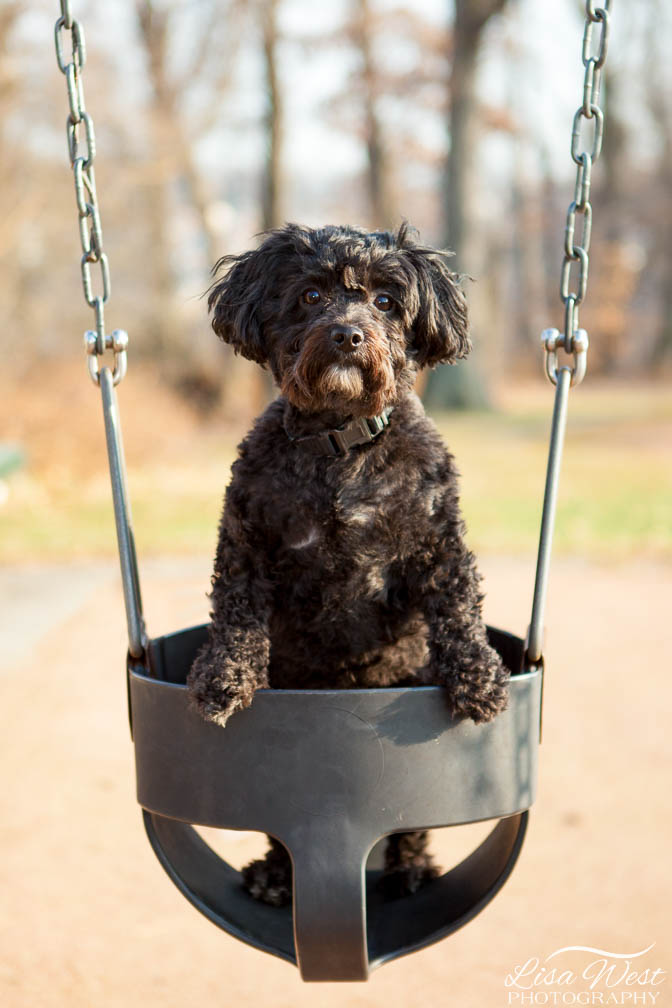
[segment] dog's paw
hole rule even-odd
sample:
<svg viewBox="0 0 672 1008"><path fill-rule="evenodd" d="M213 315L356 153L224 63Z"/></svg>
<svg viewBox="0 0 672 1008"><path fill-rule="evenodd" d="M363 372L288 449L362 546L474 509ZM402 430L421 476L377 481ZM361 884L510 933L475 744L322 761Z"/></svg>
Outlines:
<svg viewBox="0 0 672 1008"><path fill-rule="evenodd" d="M490 722L508 707L509 692L507 685L500 683L491 683L486 691L479 691L472 694L466 693L452 699L450 705L451 715L456 718L468 718L478 724Z"/></svg>
<svg viewBox="0 0 672 1008"><path fill-rule="evenodd" d="M285 852L283 858L276 850L268 853L264 859L256 860L245 867L242 872L243 886L250 895L257 900L272 906L280 907L289 905L292 900L292 871L290 858Z"/></svg>
<svg viewBox="0 0 672 1008"><path fill-rule="evenodd" d="M452 716L468 718L478 724L491 721L508 707L510 674L504 666L498 652L486 645L482 649L473 663L460 678L459 685L451 695L450 704Z"/></svg>
<svg viewBox="0 0 672 1008"><path fill-rule="evenodd" d="M212 664L207 653L202 652L197 657L189 673L187 682L191 706L206 720L223 727L235 712L249 706L254 696L254 689L250 686L246 687L241 683L227 681L219 674L213 673Z"/></svg>
<svg viewBox="0 0 672 1008"><path fill-rule="evenodd" d="M249 706L250 701L245 702L242 697L223 694L217 700L194 698L194 705L200 715L206 720L223 727L235 712Z"/></svg>
<svg viewBox="0 0 672 1008"><path fill-rule="evenodd" d="M413 894L423 888L440 875L439 869L431 863L429 856L426 861L421 863L403 864L384 871L378 880L377 887L382 894L385 900L389 901Z"/></svg>
<svg viewBox="0 0 672 1008"><path fill-rule="evenodd" d="M225 685L221 679L216 678L205 683L201 681L195 682L190 685L190 696L192 705L204 719L223 727L234 713L249 706L254 696L254 690L250 689L245 690L241 689L234 684Z"/></svg>

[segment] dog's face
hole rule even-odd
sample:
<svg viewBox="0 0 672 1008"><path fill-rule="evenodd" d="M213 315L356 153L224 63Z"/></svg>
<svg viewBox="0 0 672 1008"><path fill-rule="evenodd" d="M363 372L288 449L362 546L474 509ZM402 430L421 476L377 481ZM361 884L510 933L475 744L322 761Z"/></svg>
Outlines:
<svg viewBox="0 0 672 1008"><path fill-rule="evenodd" d="M469 351L466 304L455 275L448 270L447 255L414 243L404 225L397 234L332 227L313 230L290 224L268 234L260 248L237 257L226 257L217 264L227 270L211 289L209 301L215 332L247 358L270 367L282 392L293 405L305 412L333 410L357 416L375 416L391 405L412 383L418 368L463 358Z"/></svg>

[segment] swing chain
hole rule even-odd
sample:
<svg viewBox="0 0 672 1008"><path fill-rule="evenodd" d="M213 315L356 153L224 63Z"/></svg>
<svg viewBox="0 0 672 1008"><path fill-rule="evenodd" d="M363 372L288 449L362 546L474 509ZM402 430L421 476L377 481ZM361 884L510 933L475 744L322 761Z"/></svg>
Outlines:
<svg viewBox="0 0 672 1008"><path fill-rule="evenodd" d="M85 301L94 310L95 328L86 332L84 338L89 374L101 393L116 527L127 623L130 657L141 660L146 653L147 639L142 608L138 570L127 489L120 421L114 388L126 374L128 335L121 329L106 335L104 312L111 291L109 264L104 250L102 229L97 198L93 163L96 155L95 133L92 119L86 112L81 72L87 60L83 27L73 16L69 0L60 0L61 15L55 23L55 44L58 67L66 79L69 114L66 127L69 156L73 173L82 253L80 264ZM94 292L91 266L99 266L101 292ZM65 33L70 33L71 57L68 62L64 54ZM108 350L113 352L113 367L102 365L101 358Z"/></svg>
<svg viewBox="0 0 672 1008"><path fill-rule="evenodd" d="M544 330L541 337L544 352L547 377L556 388L548 458L531 619L525 650L525 667L531 669L543 664L544 622L554 525L570 388L581 383L585 375L589 342L586 330L579 328L579 307L586 295L592 219L592 208L589 202L592 168L601 151L604 121L602 110L598 104L602 70L607 54L610 0L598 8L593 0L585 0L586 18L582 47L582 60L585 70L582 103L573 118L571 156L577 167L574 195L567 212L560 291L565 310L564 332L553 328ZM581 129L584 120L593 127L590 150L579 150ZM578 264L575 290L571 289L571 270L574 263ZM571 365L559 362L558 356L561 351L573 357ZM592 35L597 24L601 30L595 46ZM577 237L577 217L583 218Z"/></svg>
<svg viewBox="0 0 672 1008"><path fill-rule="evenodd" d="M104 307L111 293L111 282L108 258L104 250L102 228L95 183L94 164L96 153L95 131L92 117L86 112L82 76L82 71L86 61L86 48L83 27L72 15L70 0L60 0L61 17L56 21L54 36L57 63L66 80L69 114L66 126L67 140L70 163L73 171L82 255L80 261L82 284L86 302L94 310L95 330L87 331L84 338L89 372L95 384L100 385L100 359L109 349L113 351L113 381L116 386L126 374L128 337L122 330L115 330L110 336L105 333ZM95 293L91 266L99 266L100 292ZM67 61L64 50L64 35L70 32L71 56Z"/></svg>
<svg viewBox="0 0 672 1008"><path fill-rule="evenodd" d="M592 224L592 207L589 200L593 164L601 154L604 125L604 115L599 103L602 72L608 49L610 0L604 0L603 6L596 6L594 0L586 0L586 18L582 46L582 61L584 68L584 79L582 103L575 113L572 126L571 157L577 167L574 194L567 213L560 287L560 296L564 306L564 329L562 333L555 329L544 330L541 337L545 352L546 372L551 382L557 385L558 371L558 349L572 355L571 385L579 385L585 375L588 338L586 331L579 328L579 307L585 298L589 268L589 252ZM592 141L581 151L582 125L592 130ZM594 40L595 26L599 26L599 36ZM574 278L571 272L577 263ZM577 225L579 216L583 220Z"/></svg>

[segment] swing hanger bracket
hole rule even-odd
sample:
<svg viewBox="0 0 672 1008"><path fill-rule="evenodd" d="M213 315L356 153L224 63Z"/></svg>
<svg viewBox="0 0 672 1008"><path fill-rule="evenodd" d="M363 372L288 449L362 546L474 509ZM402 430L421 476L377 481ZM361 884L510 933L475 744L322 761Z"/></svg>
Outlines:
<svg viewBox="0 0 672 1008"><path fill-rule="evenodd" d="M548 328L542 332L541 340L546 353L546 374L553 385L557 385L559 371L561 366L565 367L568 365L559 365L558 356L558 351L563 350L573 356L573 364L571 368L571 386L579 385L585 376L587 361L587 352L589 345L589 338L585 329L577 329L571 338L567 347L567 338L557 328Z"/></svg>
<svg viewBox="0 0 672 1008"><path fill-rule="evenodd" d="M84 344L87 355L87 362L89 373L94 383L98 386L100 385L100 357L107 351L113 351L114 357L112 379L114 386L118 385L126 374L127 366L127 351L129 339L126 330L116 329L110 333L101 335L93 330L87 330L84 335Z"/></svg>

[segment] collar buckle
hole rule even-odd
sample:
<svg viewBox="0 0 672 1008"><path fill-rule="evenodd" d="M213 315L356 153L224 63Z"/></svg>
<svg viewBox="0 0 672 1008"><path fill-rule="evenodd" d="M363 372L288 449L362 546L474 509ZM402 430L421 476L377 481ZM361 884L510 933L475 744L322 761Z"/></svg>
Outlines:
<svg viewBox="0 0 672 1008"><path fill-rule="evenodd" d="M353 447L369 443L379 436L389 424L389 417L392 411L391 407L379 416L367 418L357 418L339 428L333 429L316 434L290 439L301 443L317 454L325 454L332 457L343 457Z"/></svg>

